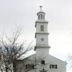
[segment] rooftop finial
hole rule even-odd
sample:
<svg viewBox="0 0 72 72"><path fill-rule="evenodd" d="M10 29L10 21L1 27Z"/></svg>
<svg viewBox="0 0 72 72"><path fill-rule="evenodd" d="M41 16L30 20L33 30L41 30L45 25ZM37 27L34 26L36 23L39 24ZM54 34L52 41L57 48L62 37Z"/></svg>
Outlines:
<svg viewBox="0 0 72 72"><path fill-rule="evenodd" d="M40 11L42 11L42 6L40 6Z"/></svg>

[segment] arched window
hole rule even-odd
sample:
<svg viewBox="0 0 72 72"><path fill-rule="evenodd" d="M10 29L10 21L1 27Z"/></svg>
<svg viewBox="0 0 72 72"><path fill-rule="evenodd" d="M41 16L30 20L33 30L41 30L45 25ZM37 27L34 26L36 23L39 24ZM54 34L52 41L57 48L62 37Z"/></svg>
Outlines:
<svg viewBox="0 0 72 72"><path fill-rule="evenodd" d="M44 25L41 25L41 31L44 31Z"/></svg>
<svg viewBox="0 0 72 72"><path fill-rule="evenodd" d="M55 64L50 64L50 69L57 69L57 65L56 64L54 65Z"/></svg>
<svg viewBox="0 0 72 72"><path fill-rule="evenodd" d="M38 19L40 19L40 15L39 14Z"/></svg>
<svg viewBox="0 0 72 72"><path fill-rule="evenodd" d="M41 14L41 19L44 19L44 15Z"/></svg>
<svg viewBox="0 0 72 72"><path fill-rule="evenodd" d="M45 19L44 18L44 15L40 14L39 16L38 14L38 19L41 20Z"/></svg>
<svg viewBox="0 0 72 72"><path fill-rule="evenodd" d="M42 13L41 15L41 20L42 18Z"/></svg>

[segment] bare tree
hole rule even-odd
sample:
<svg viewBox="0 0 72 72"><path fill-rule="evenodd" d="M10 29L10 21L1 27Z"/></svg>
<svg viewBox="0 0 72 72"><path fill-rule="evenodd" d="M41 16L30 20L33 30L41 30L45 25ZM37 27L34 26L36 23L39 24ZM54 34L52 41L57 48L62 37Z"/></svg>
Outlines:
<svg viewBox="0 0 72 72"><path fill-rule="evenodd" d="M3 57L2 48L0 46L0 68L1 72L3 72L4 64Z"/></svg>
<svg viewBox="0 0 72 72"><path fill-rule="evenodd" d="M22 44L17 43L17 41L20 36L20 32L17 31L15 34L15 36L11 39L7 37L5 38L8 40L3 40L2 38L1 43L1 44L3 55L3 60L5 64L5 68L6 72L8 72L9 69L11 72L12 72L12 68L11 70L10 65L13 65L13 72L16 72L16 62L18 58L19 58L24 54L33 49L31 48L33 47L29 47L29 45L26 49L24 46L24 42L20 43Z"/></svg>

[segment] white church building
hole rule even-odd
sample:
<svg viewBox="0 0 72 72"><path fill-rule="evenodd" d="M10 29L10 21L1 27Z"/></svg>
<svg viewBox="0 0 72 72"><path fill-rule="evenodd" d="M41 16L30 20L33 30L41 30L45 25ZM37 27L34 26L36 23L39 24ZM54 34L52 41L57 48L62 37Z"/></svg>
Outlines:
<svg viewBox="0 0 72 72"><path fill-rule="evenodd" d="M26 68L25 68L21 68L21 70L20 71L18 70L17 72L24 72L25 70L26 69L26 72L66 72L66 62L59 59L49 54L49 51L50 47L48 43L48 35L49 37L48 28L48 21L46 21L45 16L46 15L44 11L43 13L42 6L40 6L40 10L37 14L38 18L36 22L35 23L36 32L35 35L36 40L36 44L35 48L36 54L29 57L28 61L24 62L26 61L23 62L27 64L25 64L26 66ZM33 66L32 67L32 69L29 69L28 66L29 65ZM20 65L18 66L22 67L24 66ZM18 63L19 65L19 62Z"/></svg>
<svg viewBox="0 0 72 72"><path fill-rule="evenodd" d="M42 6L40 6L40 10L37 14L38 18L36 22L35 23L36 32L35 35L36 41L36 45L34 49L36 52L37 53L28 57L23 60L17 60L17 68L16 66L17 70L16 72L66 72L66 62L59 59L49 54L49 51L50 47L48 41L49 43L48 36L49 36L48 29L48 21L46 21L45 16L46 15L44 11L43 13Z"/></svg>
<svg viewBox="0 0 72 72"><path fill-rule="evenodd" d="M45 20L45 12L42 11L42 6L40 6L40 11L37 13L38 19L35 23L36 32L35 35L36 41L36 45L35 49L36 51L36 59L39 65L37 65L37 66L36 70L37 68L36 72L66 72L66 62L63 61L55 57L50 55L49 52L50 47L48 43L48 34L49 36L48 29L48 21Z"/></svg>

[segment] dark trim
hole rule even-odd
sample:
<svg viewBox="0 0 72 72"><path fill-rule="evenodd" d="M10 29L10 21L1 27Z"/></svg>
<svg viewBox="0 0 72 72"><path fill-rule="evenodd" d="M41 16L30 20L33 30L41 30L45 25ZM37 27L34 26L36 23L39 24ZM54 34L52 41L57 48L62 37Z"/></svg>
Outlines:
<svg viewBox="0 0 72 72"><path fill-rule="evenodd" d="M44 35L49 35L49 33L43 33L45 32L41 33L35 33L35 39L36 37L37 34Z"/></svg>
<svg viewBox="0 0 72 72"><path fill-rule="evenodd" d="M43 33L39 32L41 33L37 32L34 34L45 34L49 35L49 33L41 32Z"/></svg>
<svg viewBox="0 0 72 72"><path fill-rule="evenodd" d="M43 23L48 24L48 21L45 21L39 20L35 22L35 28L37 24L37 23L42 24Z"/></svg>
<svg viewBox="0 0 72 72"><path fill-rule="evenodd" d="M48 23L48 21L42 20L38 20L34 23Z"/></svg>
<svg viewBox="0 0 72 72"><path fill-rule="evenodd" d="M45 14L45 12L39 11L37 14L37 15L42 14L46 15Z"/></svg>
<svg viewBox="0 0 72 72"><path fill-rule="evenodd" d="M39 48L50 48L50 46L35 46L34 50L38 49Z"/></svg>

